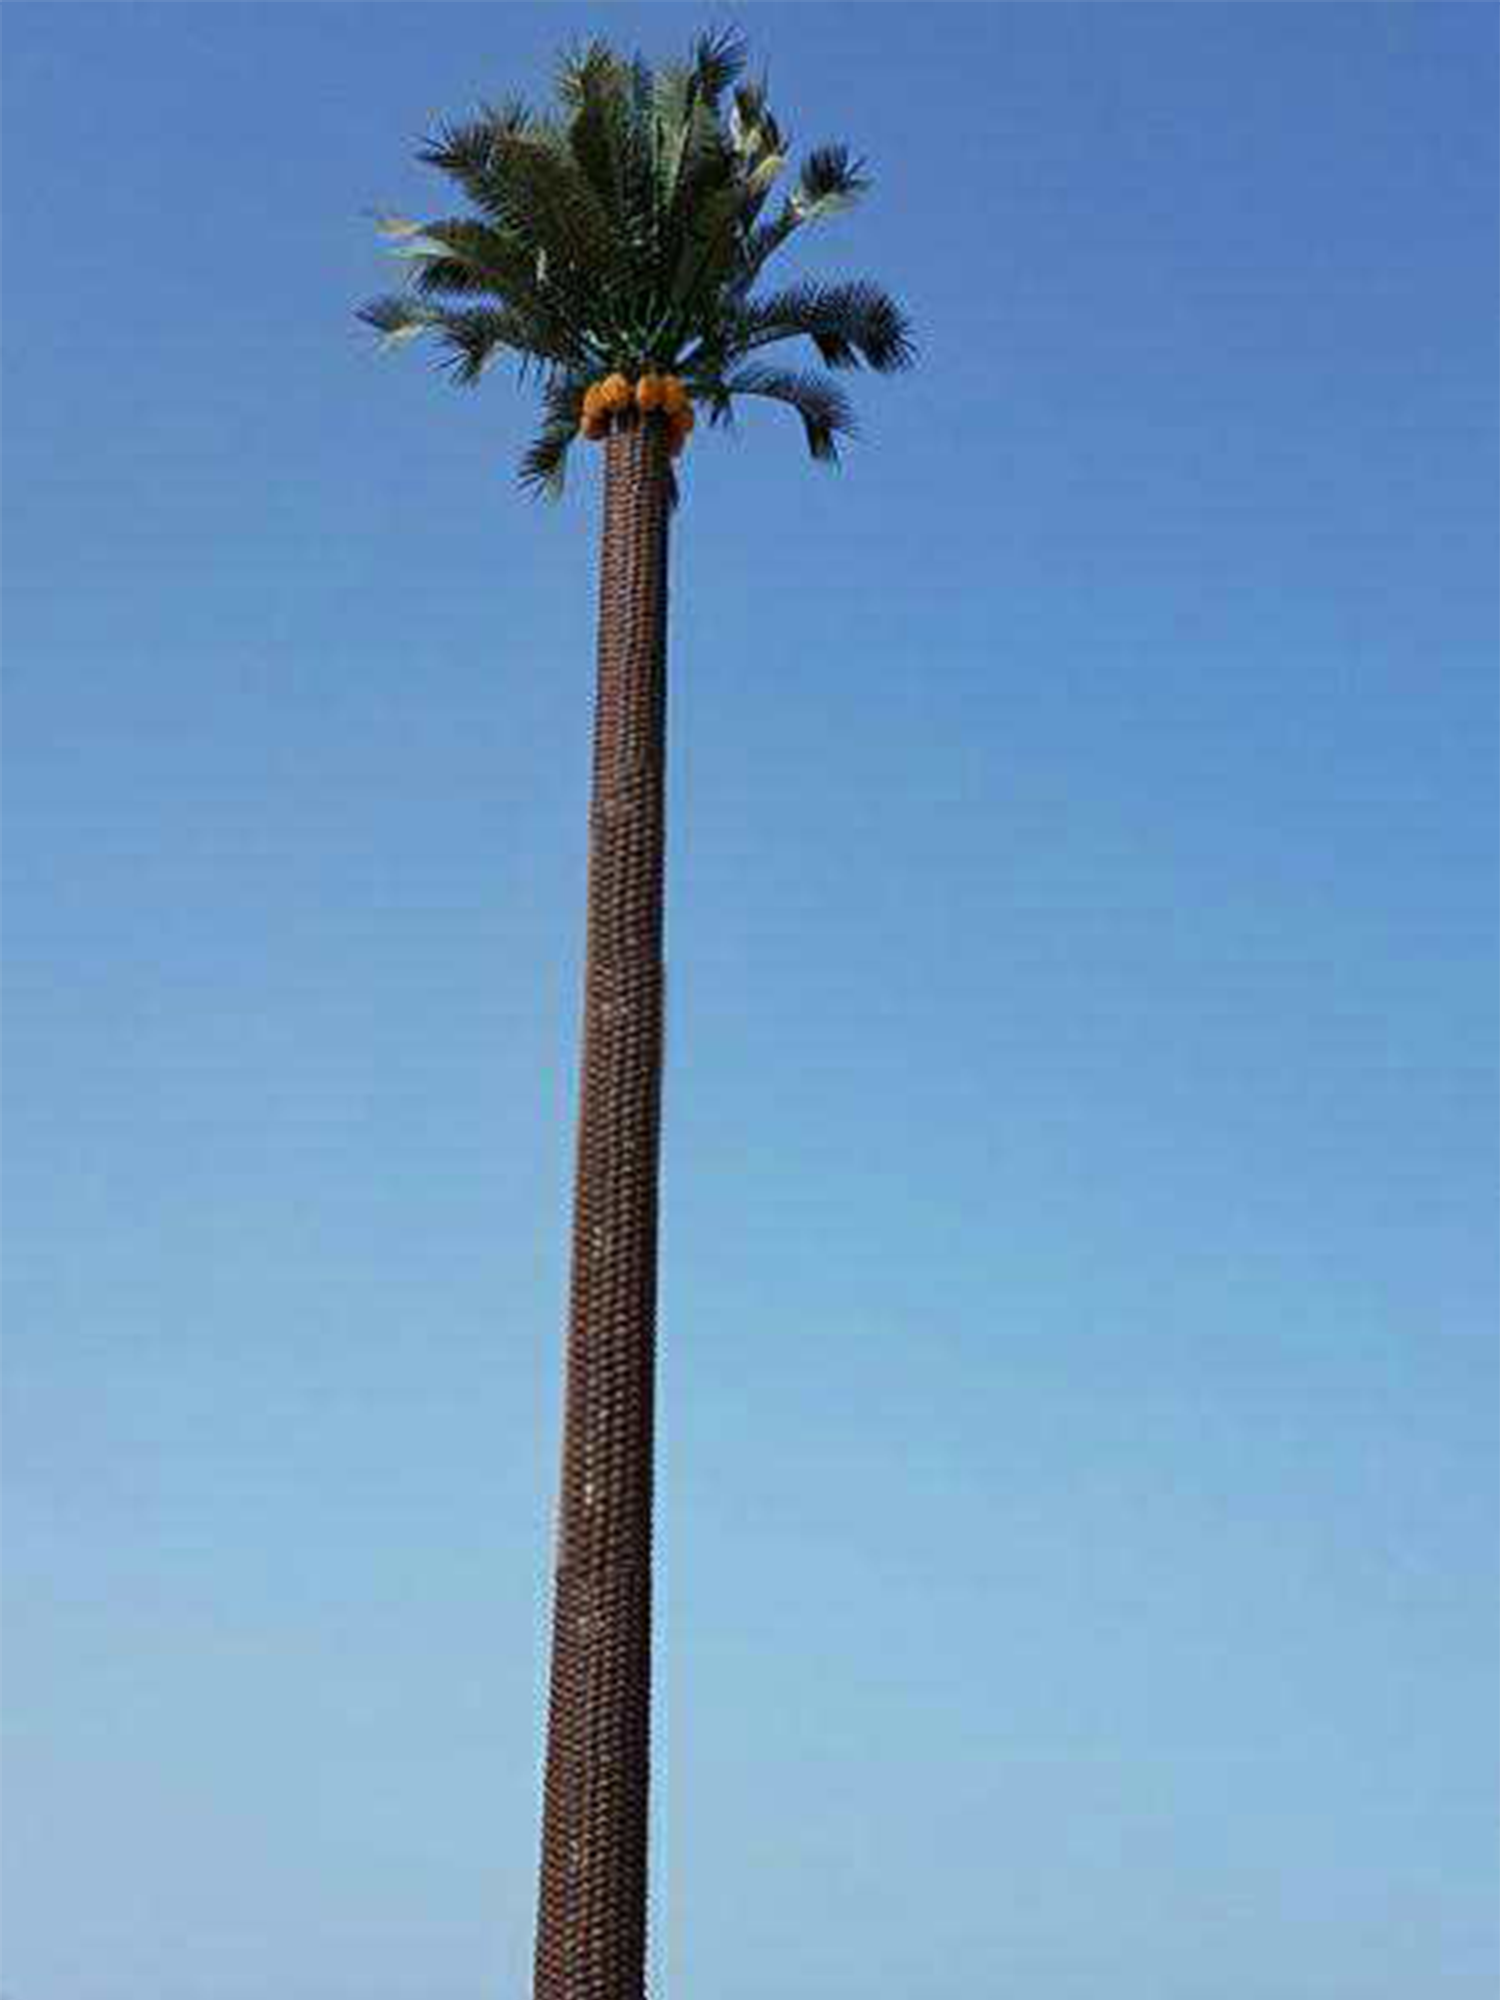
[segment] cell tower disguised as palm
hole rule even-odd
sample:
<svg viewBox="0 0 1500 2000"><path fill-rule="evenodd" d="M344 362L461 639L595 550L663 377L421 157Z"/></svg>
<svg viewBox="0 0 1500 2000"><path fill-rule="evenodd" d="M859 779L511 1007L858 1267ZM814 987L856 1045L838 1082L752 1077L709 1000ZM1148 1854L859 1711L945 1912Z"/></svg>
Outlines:
<svg viewBox="0 0 1500 2000"><path fill-rule="evenodd" d="M595 43L564 58L550 115L509 101L439 130L419 156L458 184L471 212L422 224L391 218L383 226L409 268L409 289L361 309L386 344L428 335L462 384L507 355L540 378L545 420L520 465L524 484L557 495L575 439L602 444L604 479L581 1088L535 1984L536 2000L638 2000L644 1990L647 1893L654 1369L663 990L662 976L668 524L679 495L674 467L701 411L711 426L728 422L740 398L770 399L796 412L813 458L832 461L853 417L842 387L825 371L777 365L761 357L783 343L810 343L826 369L903 369L914 357L906 319L883 289L864 281L758 288L772 259L800 229L844 210L868 184L844 145L811 150L783 196L789 148L759 85L743 81L744 51L733 34L700 37L686 62L654 68Z"/></svg>

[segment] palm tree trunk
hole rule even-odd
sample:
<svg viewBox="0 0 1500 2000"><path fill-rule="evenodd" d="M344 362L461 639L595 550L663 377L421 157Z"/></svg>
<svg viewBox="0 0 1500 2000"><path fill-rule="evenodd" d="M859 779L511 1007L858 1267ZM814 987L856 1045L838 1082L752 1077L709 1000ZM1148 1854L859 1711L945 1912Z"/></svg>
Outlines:
<svg viewBox="0 0 1500 2000"><path fill-rule="evenodd" d="M668 512L668 459L662 421L625 419L606 441L581 1091L535 1983L536 2000L642 2000L645 1976L651 1641L651 1539L658 1180L663 1001L662 953Z"/></svg>

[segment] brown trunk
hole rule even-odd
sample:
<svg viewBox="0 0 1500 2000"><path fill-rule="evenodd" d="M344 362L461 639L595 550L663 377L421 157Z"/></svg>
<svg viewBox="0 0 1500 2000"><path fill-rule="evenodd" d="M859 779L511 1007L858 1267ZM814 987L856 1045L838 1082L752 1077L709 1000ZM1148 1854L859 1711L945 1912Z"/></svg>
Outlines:
<svg viewBox="0 0 1500 2000"><path fill-rule="evenodd" d="M606 441L580 1112L535 1983L536 2000L642 2000L645 1980L651 1640L651 1534L658 1169L663 997L662 952L668 506L665 426L658 420L628 419Z"/></svg>

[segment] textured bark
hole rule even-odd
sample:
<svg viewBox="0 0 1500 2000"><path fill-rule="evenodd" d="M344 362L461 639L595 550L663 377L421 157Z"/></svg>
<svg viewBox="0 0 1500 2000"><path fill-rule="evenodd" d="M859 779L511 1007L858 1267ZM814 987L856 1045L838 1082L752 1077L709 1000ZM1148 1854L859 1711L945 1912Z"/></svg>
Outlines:
<svg viewBox="0 0 1500 2000"><path fill-rule="evenodd" d="M642 2000L645 1978L651 1662L651 1558L658 1182L663 1002L662 956L668 507L665 427L659 419L631 420L606 440L581 1084L535 1985L536 2000Z"/></svg>

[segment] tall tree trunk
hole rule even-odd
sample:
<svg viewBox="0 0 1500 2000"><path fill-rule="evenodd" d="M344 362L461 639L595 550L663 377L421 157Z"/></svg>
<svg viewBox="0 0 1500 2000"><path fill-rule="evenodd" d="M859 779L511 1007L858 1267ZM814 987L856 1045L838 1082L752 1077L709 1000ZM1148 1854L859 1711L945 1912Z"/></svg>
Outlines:
<svg viewBox="0 0 1500 2000"><path fill-rule="evenodd" d="M645 1979L651 1650L651 1540L658 1181L663 1002L662 956L668 515L666 429L660 419L628 418L606 440L581 1089L535 1984L536 2000L642 2000Z"/></svg>

